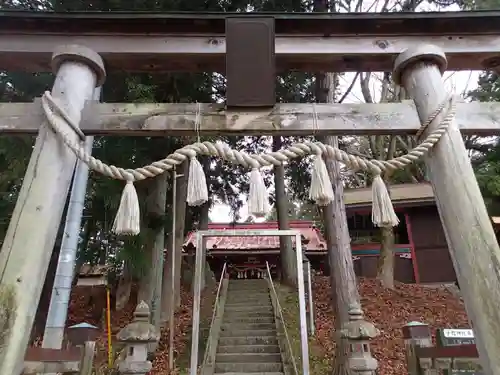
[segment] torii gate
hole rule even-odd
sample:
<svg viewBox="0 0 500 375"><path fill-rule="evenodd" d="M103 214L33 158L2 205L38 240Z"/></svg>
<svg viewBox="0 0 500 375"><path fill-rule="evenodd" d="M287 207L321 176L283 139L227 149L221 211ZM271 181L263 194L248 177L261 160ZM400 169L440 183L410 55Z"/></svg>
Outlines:
<svg viewBox="0 0 500 375"><path fill-rule="evenodd" d="M0 16L0 68L45 71L50 64L57 75L51 94L86 135L139 135L220 134L224 133L297 135L312 134L415 134L447 97L441 76L447 65L445 52L452 70L498 68L500 21L498 12L466 12L421 14L311 14L191 15L187 14L135 15L74 14L64 15L38 13L4 12ZM0 373L18 375L20 369L62 213L76 158L49 125L39 102L28 104L0 104L0 131L14 133L39 133L0 255L1 303L10 302L12 316L2 318L5 340L0 345ZM500 251L460 133L491 135L500 134L499 105L495 103L458 104L456 114L426 160L439 211L468 312L474 324L482 364L487 374L500 374ZM105 73L103 58L109 68L133 71L225 71L228 81L227 106L208 104L96 104L91 101L94 88L104 83ZM390 71L394 63L394 80L405 87L414 101L395 104L279 104L274 103L274 80L276 68L309 71ZM423 137L436 132L440 122L432 121L423 131ZM68 140L77 143L79 131L74 129ZM475 30L473 35L463 34L462 30ZM203 118L195 130L195 117Z"/></svg>

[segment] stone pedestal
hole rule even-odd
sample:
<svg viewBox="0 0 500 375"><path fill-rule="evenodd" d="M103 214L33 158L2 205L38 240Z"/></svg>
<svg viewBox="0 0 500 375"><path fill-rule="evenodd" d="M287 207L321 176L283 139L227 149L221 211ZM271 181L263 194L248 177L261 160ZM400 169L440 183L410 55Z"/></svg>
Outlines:
<svg viewBox="0 0 500 375"><path fill-rule="evenodd" d="M372 357L370 349L370 340L378 336L379 330L371 323L364 320L363 311L359 305L352 305L349 309L349 323L345 324L341 332L342 337L347 339L349 343L348 356L348 365L353 374L368 375L374 375L379 363Z"/></svg>
<svg viewBox="0 0 500 375"><path fill-rule="evenodd" d="M125 343L125 358L122 362L118 364L118 369L121 375L145 375L152 369L152 364L148 359L148 345L159 341L160 336L154 325L150 324L150 311L148 305L142 300L138 305L134 313L134 320L120 331L117 336L118 341Z"/></svg>

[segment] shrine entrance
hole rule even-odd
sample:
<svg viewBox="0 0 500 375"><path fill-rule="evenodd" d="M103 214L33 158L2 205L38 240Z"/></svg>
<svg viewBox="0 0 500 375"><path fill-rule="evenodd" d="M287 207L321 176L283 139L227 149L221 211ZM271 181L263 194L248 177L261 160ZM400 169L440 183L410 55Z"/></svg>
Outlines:
<svg viewBox="0 0 500 375"><path fill-rule="evenodd" d="M209 230L196 232L196 242L195 265L193 296L192 339L191 354L190 375L197 375L198 365L199 338L200 330L200 314L202 283L207 256L208 239L213 238L228 238L232 237L241 238L249 237L256 238L272 238L284 236L292 237L292 242L294 246L296 257L297 277L300 323L301 349L302 367L303 374L309 374L308 326L307 322L306 301L306 291L303 267L302 236L300 231L294 230L231 230L228 229L224 230ZM264 278L262 272L258 271L258 265L253 268L248 267L243 271L239 265L239 271L236 267L236 275L242 276L249 274L254 278ZM268 261L265 270L265 277L269 277L270 270L267 272ZM233 263L233 277L235 268ZM214 303L218 305L218 299ZM307 296L311 296L310 291ZM231 278L231 270L229 273Z"/></svg>
<svg viewBox="0 0 500 375"><path fill-rule="evenodd" d="M209 255L210 252L207 249L207 262L214 274L216 279L220 278L225 263L227 267L227 274L229 279L263 279L267 276L266 261L269 265L272 277L277 278L280 274L280 263L279 254L273 255L258 255L260 254L248 255L220 256Z"/></svg>
<svg viewBox="0 0 500 375"><path fill-rule="evenodd" d="M280 245L279 236L258 235L254 236L235 236L227 237L222 235L214 237L207 238L205 246L207 259L207 263L218 281L224 266L226 263L228 278L233 279L263 279L267 273L266 263L269 264L272 279L279 279L281 274ZM320 270L326 254L326 242L312 221L300 220L290 221L290 229L300 232L304 253L314 269ZM261 223L238 223L232 224L210 223L208 229L212 231L223 231L230 230L245 231L278 230L278 222L263 222ZM191 259L191 264L197 248L197 232L193 231L188 234L183 246L184 256Z"/></svg>
<svg viewBox="0 0 500 375"><path fill-rule="evenodd" d="M254 256L250 256L245 259L238 260L234 263L228 261L228 271L230 279L262 279L266 277L267 273L265 262L263 265L261 260ZM271 271L273 278L276 276L276 264L270 264ZM274 276L273 274L274 269Z"/></svg>

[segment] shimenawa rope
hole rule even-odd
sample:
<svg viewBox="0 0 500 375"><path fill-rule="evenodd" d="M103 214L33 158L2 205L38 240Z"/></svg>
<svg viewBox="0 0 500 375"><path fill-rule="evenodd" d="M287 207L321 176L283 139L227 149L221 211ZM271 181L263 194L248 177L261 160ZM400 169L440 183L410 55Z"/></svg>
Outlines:
<svg viewBox="0 0 500 375"><path fill-rule="evenodd" d="M326 205L333 201L333 195L328 190L331 186L325 164L319 161L322 155L342 162L350 168L367 171L374 175L372 190L373 197L372 220L376 226L395 226L399 222L393 208L385 185L380 175L384 172L403 168L426 155L446 131L455 114L455 100L453 96L447 97L420 127L419 135L425 131L431 123L435 122L440 114L445 111L446 115L437 128L433 131L416 147L404 155L387 161L361 158L334 147L318 142L297 143L284 150L262 154L251 155L232 149L224 143L200 142L185 146L163 159L137 169L126 169L106 164L88 154L81 143L73 141L67 132L68 125L74 129L78 127L61 106L54 99L48 91L42 96L42 105L49 124L62 141L84 162L93 170L111 178L126 181L113 231L118 234L138 234L140 230L139 202L133 182L157 176L189 159L191 164L188 182L188 205L200 205L208 199L205 176L201 164L196 160L197 155L217 156L234 164L238 164L251 169L250 178L249 211L256 216L265 215L269 209L268 194L259 167L279 165L289 160L309 155L315 155L310 192L310 197L320 205ZM195 127L199 129L201 114L196 115Z"/></svg>

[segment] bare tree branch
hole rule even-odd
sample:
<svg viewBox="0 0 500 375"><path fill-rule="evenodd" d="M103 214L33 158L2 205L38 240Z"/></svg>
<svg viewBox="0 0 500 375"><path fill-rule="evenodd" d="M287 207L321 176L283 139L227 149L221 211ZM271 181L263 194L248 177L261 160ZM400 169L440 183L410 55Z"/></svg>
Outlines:
<svg viewBox="0 0 500 375"><path fill-rule="evenodd" d="M369 85L371 76L371 72L368 72L364 74L360 72L360 81L361 91L364 99L366 103L374 103L373 98L370 91Z"/></svg>
<svg viewBox="0 0 500 375"><path fill-rule="evenodd" d="M397 142L399 142L403 149L408 150L409 152L410 148L409 144L404 141L401 136L397 135L396 138Z"/></svg>
<svg viewBox="0 0 500 375"><path fill-rule="evenodd" d="M397 137L393 135L391 135L389 141L389 145L386 156L386 160L390 160L390 159L394 158L394 157L396 150L396 145Z"/></svg>
<svg viewBox="0 0 500 375"><path fill-rule="evenodd" d="M354 77L352 81L345 92L339 100L338 103L342 103L346 98L352 90L356 81L360 74L361 73L357 72Z"/></svg>

